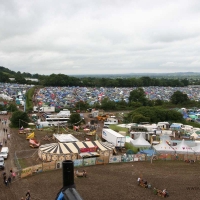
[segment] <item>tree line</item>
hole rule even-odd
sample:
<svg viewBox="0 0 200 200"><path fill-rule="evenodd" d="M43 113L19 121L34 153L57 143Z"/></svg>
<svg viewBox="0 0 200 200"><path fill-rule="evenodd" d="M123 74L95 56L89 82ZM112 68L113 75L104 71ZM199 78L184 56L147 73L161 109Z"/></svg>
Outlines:
<svg viewBox="0 0 200 200"><path fill-rule="evenodd" d="M47 75L43 75L26 73L25 72L21 73L20 71L16 72L10 70L6 68L0 66L0 82L8 83L9 82L17 83L22 84L30 84L48 86L78 86L83 87L81 86L88 87L140 87L159 86L182 87L198 83L198 80L194 80L185 78L168 78L160 77L158 78L145 76L143 77L137 77L116 78L94 77L76 77L70 76L63 74L52 74L48 76ZM38 79L38 82L27 80L24 78L33 78ZM15 78L11 82L10 78Z"/></svg>

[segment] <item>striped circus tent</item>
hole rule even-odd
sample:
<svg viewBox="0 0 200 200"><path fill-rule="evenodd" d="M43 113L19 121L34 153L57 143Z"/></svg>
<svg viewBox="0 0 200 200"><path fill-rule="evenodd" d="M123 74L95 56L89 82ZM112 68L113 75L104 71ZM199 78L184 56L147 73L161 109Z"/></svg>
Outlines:
<svg viewBox="0 0 200 200"><path fill-rule="evenodd" d="M101 156L106 156L111 155L114 147L99 141L87 141L85 142L63 143L53 143L42 145L39 147L38 154L41 160L46 161L52 161L52 160L56 161L61 160L59 161L66 160L74 160L80 157L81 155L86 154L87 157L94 156L98 154Z"/></svg>

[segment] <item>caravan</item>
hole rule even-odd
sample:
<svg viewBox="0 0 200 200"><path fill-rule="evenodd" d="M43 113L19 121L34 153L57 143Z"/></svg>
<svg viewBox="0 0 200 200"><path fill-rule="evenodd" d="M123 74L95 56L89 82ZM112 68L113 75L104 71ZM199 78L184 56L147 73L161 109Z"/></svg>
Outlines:
<svg viewBox="0 0 200 200"><path fill-rule="evenodd" d="M158 122L157 126L161 129L163 130L163 129L167 130L171 127L170 126L169 122Z"/></svg>
<svg viewBox="0 0 200 200"><path fill-rule="evenodd" d="M109 125L114 124L118 124L118 119L112 118L107 118L107 119L104 123L104 127L107 128L109 128Z"/></svg>

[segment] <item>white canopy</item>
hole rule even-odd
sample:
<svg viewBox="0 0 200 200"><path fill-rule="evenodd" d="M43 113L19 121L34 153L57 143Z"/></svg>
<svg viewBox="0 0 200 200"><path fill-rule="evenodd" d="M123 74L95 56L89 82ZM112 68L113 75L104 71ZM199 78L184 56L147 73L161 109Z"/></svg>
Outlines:
<svg viewBox="0 0 200 200"><path fill-rule="evenodd" d="M178 143L178 145L173 147L177 154L194 154L194 152L191 147L190 147L186 144L184 138L179 145Z"/></svg>
<svg viewBox="0 0 200 200"><path fill-rule="evenodd" d="M169 146L166 140L163 140L159 143L161 144L155 145L152 147L157 151L155 152L162 153L168 153L172 154L176 152L175 151L171 146Z"/></svg>
<svg viewBox="0 0 200 200"><path fill-rule="evenodd" d="M78 142L79 140L72 135L70 134L53 134L53 135L58 141L62 143L71 142Z"/></svg>
<svg viewBox="0 0 200 200"><path fill-rule="evenodd" d="M133 146L138 147L149 147L152 145L150 143L143 138L142 134L140 134L140 136L135 140L131 140L130 142Z"/></svg>
<svg viewBox="0 0 200 200"><path fill-rule="evenodd" d="M200 144L196 145L198 146L192 147L192 150L195 151L195 154L200 154Z"/></svg>
<svg viewBox="0 0 200 200"><path fill-rule="evenodd" d="M199 137L199 135L194 132L195 133L193 133L189 136L194 137L194 139L200 138Z"/></svg>

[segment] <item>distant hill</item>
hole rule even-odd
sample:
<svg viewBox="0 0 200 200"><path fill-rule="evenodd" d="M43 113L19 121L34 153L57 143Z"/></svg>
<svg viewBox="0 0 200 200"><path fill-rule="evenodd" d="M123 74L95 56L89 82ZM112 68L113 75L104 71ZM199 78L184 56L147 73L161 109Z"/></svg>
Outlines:
<svg viewBox="0 0 200 200"><path fill-rule="evenodd" d="M145 77L164 78L200 78L200 72L175 72L173 73L134 73L116 74L91 74L83 75L79 74L78 76L77 74L71 75L67 75L71 77L82 78L86 77L105 78L124 78L137 77L137 78L141 77ZM18 75L20 74L22 77L27 78L39 78L49 77L45 75L36 74L32 74L23 72L16 72L2 66L0 66L0 74L1 72L6 75L10 78L15 78L17 74Z"/></svg>
<svg viewBox="0 0 200 200"><path fill-rule="evenodd" d="M191 77L189 78L196 77L200 77L200 73L198 72L176 72L174 73L136 73L118 74L97 74L79 75L70 75L72 76L80 78L87 77L105 78L123 78L138 77L136 78L142 77L146 77L163 78L186 78Z"/></svg>
<svg viewBox="0 0 200 200"><path fill-rule="evenodd" d="M14 78L16 73L16 72L9 70L9 69L2 66L0 66L0 72L3 72L1 73L5 74L9 76L9 78Z"/></svg>

